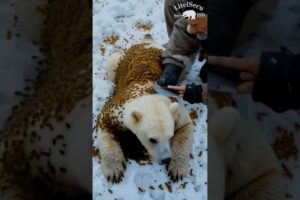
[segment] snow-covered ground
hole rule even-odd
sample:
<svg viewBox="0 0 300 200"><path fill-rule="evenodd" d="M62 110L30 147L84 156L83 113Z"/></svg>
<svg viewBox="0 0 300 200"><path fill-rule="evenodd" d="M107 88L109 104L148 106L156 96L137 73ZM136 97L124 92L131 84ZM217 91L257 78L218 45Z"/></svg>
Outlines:
<svg viewBox="0 0 300 200"><path fill-rule="evenodd" d="M106 0L102 1L94 0L93 17L93 70L93 89L94 95L93 104L93 113L94 121L100 112L110 93L113 89L113 83L107 80L105 76L106 65L108 56L115 50L127 48L140 41L145 34L150 33L158 44L165 44L168 40L163 10L164 0L146 1L148 0L122 0L110 1ZM180 182L176 183L171 183L171 189L167 187L169 180L164 166L155 163L146 165L140 165L133 160L128 161L124 180L118 184L112 184L107 182L101 171L101 166L97 157L93 158L93 199L98 200L102 199L109 200L109 199L128 200L134 199L139 200L187 199L207 199L207 124L206 120L207 112L206 106L201 105L187 105L186 109L189 113L192 109L197 112L198 118L194 120L195 124L194 143L192 154L193 159L190 160L190 174ZM112 38L112 35L119 39L113 44L113 42L105 43L108 37ZM187 80L192 81L198 81L194 75L198 74L193 71ZM202 64L198 64L193 68L196 72ZM181 102L182 106L187 103Z"/></svg>

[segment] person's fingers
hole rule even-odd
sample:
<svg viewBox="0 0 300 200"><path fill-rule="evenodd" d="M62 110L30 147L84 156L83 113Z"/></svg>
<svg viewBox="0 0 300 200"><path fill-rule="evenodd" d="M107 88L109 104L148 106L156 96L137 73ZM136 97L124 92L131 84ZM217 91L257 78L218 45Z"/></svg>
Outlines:
<svg viewBox="0 0 300 200"><path fill-rule="evenodd" d="M259 59L257 58L241 58L231 57L213 56L208 56L208 60L207 58L208 64L209 64L217 66L221 66L226 67L233 69L247 71L257 74L258 69L259 65Z"/></svg>
<svg viewBox="0 0 300 200"><path fill-rule="evenodd" d="M175 90L184 91L185 89L185 87L183 86L173 86L169 85L168 88L171 89Z"/></svg>
<svg viewBox="0 0 300 200"><path fill-rule="evenodd" d="M182 86L176 86L168 85L167 87L171 89L175 89L178 90L182 88Z"/></svg>
<svg viewBox="0 0 300 200"><path fill-rule="evenodd" d="M240 75L240 79L244 81L251 81L255 79L255 74L248 72L241 72Z"/></svg>
<svg viewBox="0 0 300 200"><path fill-rule="evenodd" d="M238 91L242 93L252 93L253 87L254 82L252 81L247 81L249 82L245 82L238 86Z"/></svg>
<svg viewBox="0 0 300 200"><path fill-rule="evenodd" d="M183 98L184 94L183 93L178 95L180 96L178 97Z"/></svg>

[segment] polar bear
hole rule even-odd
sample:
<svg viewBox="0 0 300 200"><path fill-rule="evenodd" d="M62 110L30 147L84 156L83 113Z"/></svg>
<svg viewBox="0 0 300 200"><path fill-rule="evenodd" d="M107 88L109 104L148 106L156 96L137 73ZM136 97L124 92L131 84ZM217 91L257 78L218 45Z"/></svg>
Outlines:
<svg viewBox="0 0 300 200"><path fill-rule="evenodd" d="M187 19L192 20L196 19L196 12L193 10L186 10L188 11L184 11L183 14L184 18Z"/></svg>
<svg viewBox="0 0 300 200"><path fill-rule="evenodd" d="M101 165L103 173L109 182L117 183L121 181L126 167L126 160L120 146L115 136L118 130L129 130L136 135L139 140L148 152L151 158L162 164L167 164L167 170L171 180L176 181L182 178L188 171L189 156L192 146L192 138L193 126L190 118L183 108L181 108L177 102L173 102L167 97L154 93L153 89L147 89L145 85L148 81L154 81L158 79L162 72L161 65L161 49L159 49L150 35L146 35L140 44L132 46L123 57L120 53L113 54L110 58L108 69L109 75L114 80L116 87L113 96L105 105L97 120L97 126L98 142L101 155Z"/></svg>
<svg viewBox="0 0 300 200"><path fill-rule="evenodd" d="M214 94L210 93L209 110L208 116L209 124L208 129L209 137L209 154L208 158L209 166L208 182L213 183L208 189L208 195L216 200L230 199L237 200L241 199L246 200L284 199L284 178L281 172L279 163L271 147L249 122L242 119L239 112L230 101L229 94ZM222 98L222 103L219 102Z"/></svg>

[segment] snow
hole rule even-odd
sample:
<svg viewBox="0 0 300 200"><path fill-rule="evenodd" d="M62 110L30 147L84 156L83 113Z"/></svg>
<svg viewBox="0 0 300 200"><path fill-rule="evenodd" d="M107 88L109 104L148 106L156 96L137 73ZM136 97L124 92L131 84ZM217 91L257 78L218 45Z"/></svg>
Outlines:
<svg viewBox="0 0 300 200"><path fill-rule="evenodd" d="M93 90L94 94L93 105L93 116L95 121L102 108L113 88L113 83L107 80L105 73L106 65L108 56L113 52L119 49L128 48L134 44L139 42L145 34L150 33L156 42L161 45L167 43L168 39L163 11L164 7L164 0L149 1L141 0L98 1L94 0L93 31L93 59ZM194 105L188 105L188 103L180 101L180 105L185 106L187 111L196 110L199 119L195 119L194 141L192 153L193 157L190 161L190 167L193 175L188 175L181 181L177 183L171 183L172 191L170 192L165 184L170 181L164 166L157 163L141 165L132 160L128 160L124 178L121 183L117 184L108 183L102 173L101 169L101 165L97 156L93 160L93 199L116 199L120 200L141 199L145 200L200 199L207 200L207 124L206 120L207 112L206 106L202 104ZM196 63L192 71L187 77L188 82L193 82L200 81L197 75L203 63ZM113 35L119 35L119 40L113 45L106 44L102 41L107 37ZM138 24L152 24L151 30L143 31L135 26ZM106 52L102 55L100 48L105 48ZM198 156L200 151L202 151L202 156ZM163 189L158 188L161 184ZM186 83L183 80L182 84ZM97 145L95 140L94 145Z"/></svg>

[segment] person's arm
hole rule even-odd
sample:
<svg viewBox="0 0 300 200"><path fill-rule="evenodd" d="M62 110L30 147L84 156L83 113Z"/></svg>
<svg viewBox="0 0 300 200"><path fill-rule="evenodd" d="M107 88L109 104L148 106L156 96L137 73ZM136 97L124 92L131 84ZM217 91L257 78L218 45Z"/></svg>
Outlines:
<svg viewBox="0 0 300 200"><path fill-rule="evenodd" d="M166 49L163 53L163 59L162 63L164 71L161 77L157 81L158 84L162 86L172 85L176 85L179 78L181 72L185 66L184 60L189 60L193 54L199 50L201 43L201 41L197 39L195 35L189 34L187 31L187 24L186 19L182 18L177 20L175 24ZM181 57L183 59L178 59Z"/></svg>
<svg viewBox="0 0 300 200"><path fill-rule="evenodd" d="M239 72L241 83L238 87L239 92L250 93L254 101L261 102L272 108L275 112L282 112L291 109L300 109L300 54L296 55L290 53L278 52L265 52L261 54L260 58L240 58L228 57L208 56L208 63L215 66L237 70Z"/></svg>
<svg viewBox="0 0 300 200"><path fill-rule="evenodd" d="M263 52L260 57L260 66L256 78L255 78L252 92L252 96L254 101L258 101L263 103L271 107L274 111L281 112L285 111L289 109L300 109L300 54L296 55L291 54L287 53L277 52Z"/></svg>
<svg viewBox="0 0 300 200"><path fill-rule="evenodd" d="M197 39L196 35L190 34L187 31L187 24L186 19L182 18L177 20L175 24L166 49L163 53L163 65L168 64L172 64L177 66L183 68L185 67L183 61L178 60L178 56L190 57L193 54L198 51L200 47L202 42L198 39Z"/></svg>

